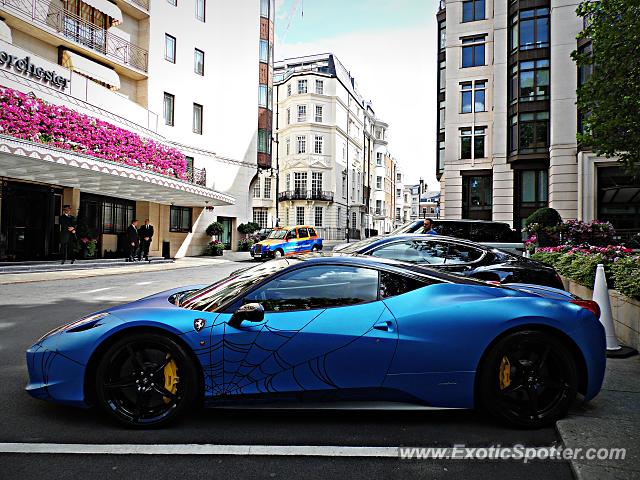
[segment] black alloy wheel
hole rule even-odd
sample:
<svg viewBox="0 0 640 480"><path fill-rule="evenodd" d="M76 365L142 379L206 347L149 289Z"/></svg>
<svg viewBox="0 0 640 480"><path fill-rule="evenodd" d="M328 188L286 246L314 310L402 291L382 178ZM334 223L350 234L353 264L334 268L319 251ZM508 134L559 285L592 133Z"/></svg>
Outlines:
<svg viewBox="0 0 640 480"><path fill-rule="evenodd" d="M106 350L99 361L96 372L95 385L97 403L114 419L130 427L141 428L164 425L176 419L195 401L198 391L197 369L183 347L167 336L155 333L138 333L120 339Z"/></svg>
<svg viewBox="0 0 640 480"><path fill-rule="evenodd" d="M504 420L513 425L526 428L538 428L550 425L560 418L565 416L577 395L578 376L576 362L571 352L563 342L554 335L541 331L530 330L512 333L503 338L495 344L482 363L478 372L478 393L481 406L495 416Z"/></svg>

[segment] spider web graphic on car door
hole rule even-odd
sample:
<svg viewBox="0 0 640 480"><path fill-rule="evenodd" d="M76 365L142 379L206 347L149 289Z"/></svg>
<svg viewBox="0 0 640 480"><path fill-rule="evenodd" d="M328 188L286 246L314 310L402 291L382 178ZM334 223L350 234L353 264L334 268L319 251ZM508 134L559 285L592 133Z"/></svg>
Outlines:
<svg viewBox="0 0 640 480"><path fill-rule="evenodd" d="M380 305L368 321L361 321L359 333L346 336L330 335L328 340L321 334L323 342L309 343L309 337L305 339L303 334L318 334L322 329L321 321L324 310L313 316L297 329L281 328L264 323L254 331L243 333L244 342L230 341L229 329L233 328L224 321L219 322L217 340L210 346L211 362L206 374L212 377L210 383L212 396L223 396L290 391L292 387L301 391L307 390L338 389L341 385L335 379L327 364L329 357L350 347L372 332L374 324L388 311L384 305ZM316 322L315 332L310 332ZM300 356L301 348L304 353Z"/></svg>

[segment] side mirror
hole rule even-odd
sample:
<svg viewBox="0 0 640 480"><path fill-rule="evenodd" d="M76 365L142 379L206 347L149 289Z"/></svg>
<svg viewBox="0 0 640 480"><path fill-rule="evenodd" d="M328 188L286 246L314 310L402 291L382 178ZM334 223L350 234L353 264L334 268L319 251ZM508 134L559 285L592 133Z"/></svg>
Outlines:
<svg viewBox="0 0 640 480"><path fill-rule="evenodd" d="M236 328L240 326L243 321L247 321L256 323L264 320L264 309L262 305L258 303L248 303L243 305L234 312L229 323L232 326Z"/></svg>

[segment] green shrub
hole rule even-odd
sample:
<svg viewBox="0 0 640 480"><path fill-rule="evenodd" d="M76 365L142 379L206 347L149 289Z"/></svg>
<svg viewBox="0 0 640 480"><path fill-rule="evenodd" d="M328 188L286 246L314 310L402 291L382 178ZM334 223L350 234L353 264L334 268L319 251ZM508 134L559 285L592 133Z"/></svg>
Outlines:
<svg viewBox="0 0 640 480"><path fill-rule="evenodd" d="M528 217L525 222L525 226L529 227L528 226L532 224L537 224L541 227L553 227L559 225L562 221L560 214L554 209L549 207L544 207L537 210Z"/></svg>
<svg viewBox="0 0 640 480"><path fill-rule="evenodd" d="M620 258L612 263L610 267L613 277L615 288L623 294L629 297L640 299L640 257L634 257Z"/></svg>
<svg viewBox="0 0 640 480"><path fill-rule="evenodd" d="M217 236L222 234L224 230L224 226L219 222L212 222L206 229L206 234L209 236Z"/></svg>

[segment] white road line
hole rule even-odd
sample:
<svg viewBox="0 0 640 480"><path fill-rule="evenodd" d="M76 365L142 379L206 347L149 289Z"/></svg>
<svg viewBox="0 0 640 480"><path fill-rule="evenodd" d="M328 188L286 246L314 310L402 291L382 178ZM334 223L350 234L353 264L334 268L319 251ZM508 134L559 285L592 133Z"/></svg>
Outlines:
<svg viewBox="0 0 640 480"><path fill-rule="evenodd" d="M289 446L267 445L226 445L204 444L65 444L43 443L0 443L0 454L16 453L21 454L95 454L118 455L234 455L257 456L308 456L331 457L393 457L398 458L400 454L400 447L351 446L321 446L301 445ZM452 457L463 458L466 452L478 450L478 448L457 447L444 449L436 458L443 459L448 459ZM551 447L526 447L529 452L548 451ZM436 450L440 447L430 447Z"/></svg>
<svg viewBox="0 0 640 480"><path fill-rule="evenodd" d="M155 282L151 281L146 281L144 282L139 282L134 285L140 285L138 286L144 285L148 285Z"/></svg>
<svg viewBox="0 0 640 480"><path fill-rule="evenodd" d="M7 329L13 327L15 324L15 322L1 322L0 325L0 330L5 329Z"/></svg>
<svg viewBox="0 0 640 480"><path fill-rule="evenodd" d="M83 292L78 292L81 294L88 294L95 293L108 290L114 287L103 287L105 288L100 288Z"/></svg>
<svg viewBox="0 0 640 480"><path fill-rule="evenodd" d="M126 299L130 297L122 296L113 296L109 297L98 297L93 300L100 301L105 301L107 302L112 301L120 301ZM132 299L133 299L133 297L129 298Z"/></svg>

